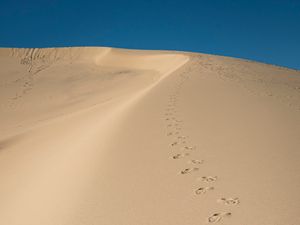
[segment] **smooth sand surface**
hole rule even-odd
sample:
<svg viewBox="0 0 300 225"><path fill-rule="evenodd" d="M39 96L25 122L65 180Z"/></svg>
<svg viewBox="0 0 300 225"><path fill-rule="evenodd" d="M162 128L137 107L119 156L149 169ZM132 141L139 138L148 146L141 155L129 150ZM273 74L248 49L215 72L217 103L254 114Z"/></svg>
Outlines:
<svg viewBox="0 0 300 225"><path fill-rule="evenodd" d="M184 225L218 224L229 225L297 225L300 221L300 71L232 58L193 53L166 51L146 51L93 47L75 48L23 49L0 49L0 224L7 225Z"/></svg>

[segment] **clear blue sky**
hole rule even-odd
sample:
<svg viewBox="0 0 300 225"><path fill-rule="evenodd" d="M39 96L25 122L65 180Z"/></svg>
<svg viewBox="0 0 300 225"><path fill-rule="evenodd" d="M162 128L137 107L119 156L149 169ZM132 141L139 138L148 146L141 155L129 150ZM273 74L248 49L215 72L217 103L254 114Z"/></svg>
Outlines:
<svg viewBox="0 0 300 225"><path fill-rule="evenodd" d="M209 53L250 59L293 68L300 69L300 0L181 0L90 0L75 0L71 1L57 0L0 0L0 47L48 47L71 46L106 46L143 49L170 49Z"/></svg>

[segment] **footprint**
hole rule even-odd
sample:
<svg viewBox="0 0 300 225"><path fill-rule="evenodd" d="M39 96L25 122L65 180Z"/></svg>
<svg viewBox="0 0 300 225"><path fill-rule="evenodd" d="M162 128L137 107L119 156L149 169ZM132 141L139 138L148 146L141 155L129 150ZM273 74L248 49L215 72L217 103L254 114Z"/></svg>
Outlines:
<svg viewBox="0 0 300 225"><path fill-rule="evenodd" d="M190 147L192 146L184 146L183 149L186 150L192 150L196 149L196 146Z"/></svg>
<svg viewBox="0 0 300 225"><path fill-rule="evenodd" d="M192 168L187 168L181 171L180 173L182 174L186 174L197 171L200 169L196 167Z"/></svg>
<svg viewBox="0 0 300 225"><path fill-rule="evenodd" d="M182 154L177 154L172 157L174 159L179 159L184 157L189 156L189 153L186 153Z"/></svg>
<svg viewBox="0 0 300 225"><path fill-rule="evenodd" d="M186 139L188 137L186 136L179 136L176 138L181 139ZM175 124L175 126L176 126L176 125Z"/></svg>
<svg viewBox="0 0 300 225"><path fill-rule="evenodd" d="M210 223L214 223L219 222L225 217L228 217L232 215L232 213L228 212L223 212L221 213L215 213L211 215L208 219L209 224Z"/></svg>
<svg viewBox="0 0 300 225"><path fill-rule="evenodd" d="M202 187L198 188L196 191L195 189L195 194L198 195L205 194L206 192L214 190L214 187Z"/></svg>
<svg viewBox="0 0 300 225"><path fill-rule="evenodd" d="M240 202L239 198L235 197L237 198L222 198L217 201L220 203L222 203L226 205L236 205L240 203Z"/></svg>
<svg viewBox="0 0 300 225"><path fill-rule="evenodd" d="M199 160L193 159L189 161L189 163L194 164L203 164L204 162L204 160Z"/></svg>
<svg viewBox="0 0 300 225"><path fill-rule="evenodd" d="M217 180L217 176L203 176L201 179L202 181L207 182L213 182Z"/></svg>
<svg viewBox="0 0 300 225"><path fill-rule="evenodd" d="M174 142L172 143L171 144L172 148L173 147L177 145L178 143L179 142Z"/></svg>

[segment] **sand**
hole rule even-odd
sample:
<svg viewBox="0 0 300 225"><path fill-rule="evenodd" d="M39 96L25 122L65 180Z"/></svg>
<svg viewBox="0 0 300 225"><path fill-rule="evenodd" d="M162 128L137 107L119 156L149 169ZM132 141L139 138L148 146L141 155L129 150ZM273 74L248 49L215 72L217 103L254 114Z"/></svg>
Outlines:
<svg viewBox="0 0 300 225"><path fill-rule="evenodd" d="M25 49L0 49L0 224L7 225L194 225L204 224L245 225L300 225L300 71L232 58L195 53L168 51L148 51L92 47L73 48Z"/></svg>

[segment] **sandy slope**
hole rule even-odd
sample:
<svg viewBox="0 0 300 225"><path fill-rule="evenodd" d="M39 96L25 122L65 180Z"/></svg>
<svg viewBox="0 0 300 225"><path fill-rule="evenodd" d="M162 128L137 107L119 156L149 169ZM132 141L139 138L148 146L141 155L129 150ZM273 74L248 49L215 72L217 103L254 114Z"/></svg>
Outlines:
<svg viewBox="0 0 300 225"><path fill-rule="evenodd" d="M62 48L58 49L0 49L0 224L13 225L164 225L224 224L239 225L290 225L300 224L300 163L300 72L263 64L222 57L199 54L176 52L123 50L107 48Z"/></svg>

